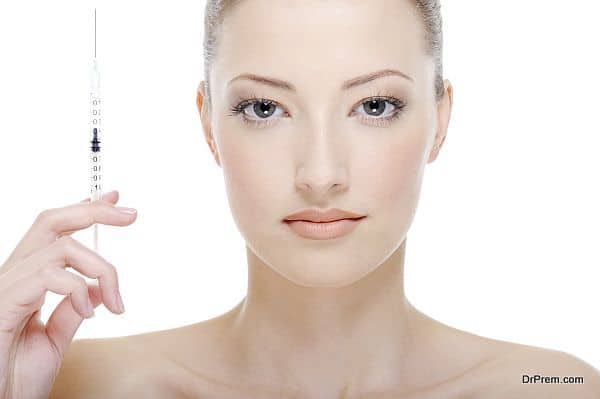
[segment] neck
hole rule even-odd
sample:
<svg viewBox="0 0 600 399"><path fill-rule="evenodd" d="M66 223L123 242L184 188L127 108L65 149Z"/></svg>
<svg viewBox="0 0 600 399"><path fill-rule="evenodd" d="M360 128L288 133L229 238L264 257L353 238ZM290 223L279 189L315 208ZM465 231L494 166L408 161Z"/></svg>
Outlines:
<svg viewBox="0 0 600 399"><path fill-rule="evenodd" d="M414 318L414 310L405 297L403 280L405 239L388 259L376 269L356 282L343 287L308 287L297 285L273 270L247 248L249 264L248 294L236 310L233 331L248 370L261 370L270 375L281 375L282 379L294 382L322 380L335 384L334 380L345 381L355 381L356 376L374 372L373 364L386 373L398 370L405 361L414 329L412 322Z"/></svg>

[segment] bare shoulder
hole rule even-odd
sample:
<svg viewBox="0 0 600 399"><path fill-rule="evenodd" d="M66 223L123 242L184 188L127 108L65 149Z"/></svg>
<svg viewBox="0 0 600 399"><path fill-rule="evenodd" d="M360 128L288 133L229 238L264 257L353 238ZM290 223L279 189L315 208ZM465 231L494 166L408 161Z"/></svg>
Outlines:
<svg viewBox="0 0 600 399"><path fill-rule="evenodd" d="M561 398L596 399L600 398L600 372L587 362L571 354L561 351L519 344L512 344L506 352L478 371L482 376L479 394L485 393L485 397L490 399L497 398L508 399L525 397L534 399L539 398Z"/></svg>
<svg viewBox="0 0 600 399"><path fill-rule="evenodd" d="M446 358L461 359L470 358L469 363L474 365L450 380L454 389L460 398L484 398L488 399L555 398L600 399L600 371L582 359L567 352L485 337L454 328L424 316L422 317L435 327L437 342L453 342L453 346L442 345Z"/></svg>
<svg viewBox="0 0 600 399"><path fill-rule="evenodd" d="M190 325L126 336L107 338L82 339L73 341L66 353L49 399L57 399L84 398L88 399L105 398L115 399L141 397L148 399L198 397L199 387L203 387L210 378L204 376L204 371L211 373L223 363L223 355L222 346L218 345L226 330L224 322L230 315L225 314L218 317Z"/></svg>
<svg viewBox="0 0 600 399"><path fill-rule="evenodd" d="M143 382L147 382L152 369L148 367L151 357L148 350L144 350L141 340L137 340L135 336L122 337L83 339L73 341L65 354L59 373L55 380L49 399L55 399L84 398L88 399L103 398L130 398L143 393L145 398L152 398ZM157 392L156 388L151 392Z"/></svg>

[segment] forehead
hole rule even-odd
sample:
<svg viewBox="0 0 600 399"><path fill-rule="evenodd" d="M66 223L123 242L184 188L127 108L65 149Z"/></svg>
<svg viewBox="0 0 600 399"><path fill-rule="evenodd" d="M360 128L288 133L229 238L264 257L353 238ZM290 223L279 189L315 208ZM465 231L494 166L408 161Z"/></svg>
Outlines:
<svg viewBox="0 0 600 399"><path fill-rule="evenodd" d="M417 80L425 58L422 23L411 0L282 0L278 1L260 0L243 0L235 5L225 18L218 34L218 48L212 75L222 84L241 73L254 73L276 77L294 82L304 83L319 78L315 84L324 85L323 78L339 87L340 82L350 77L385 68L399 69Z"/></svg>

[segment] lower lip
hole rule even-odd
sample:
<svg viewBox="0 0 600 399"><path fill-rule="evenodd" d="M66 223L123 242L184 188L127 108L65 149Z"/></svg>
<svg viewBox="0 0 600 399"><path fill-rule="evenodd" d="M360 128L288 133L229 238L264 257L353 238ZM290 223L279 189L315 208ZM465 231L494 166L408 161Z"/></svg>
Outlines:
<svg viewBox="0 0 600 399"><path fill-rule="evenodd" d="M302 237L310 239L321 240L333 239L347 234L354 230L364 217L357 219L344 219L328 222L292 221L284 221L294 232Z"/></svg>

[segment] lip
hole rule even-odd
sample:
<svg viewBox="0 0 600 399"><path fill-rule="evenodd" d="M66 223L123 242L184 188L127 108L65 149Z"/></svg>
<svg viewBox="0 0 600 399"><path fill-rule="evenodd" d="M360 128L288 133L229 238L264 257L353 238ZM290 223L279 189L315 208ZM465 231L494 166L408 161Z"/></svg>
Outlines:
<svg viewBox="0 0 600 399"><path fill-rule="evenodd" d="M325 211L314 209L306 209L289 215L283 220L295 233L304 238L319 240L323 240L337 238L348 234L356 228L357 226L366 216L334 208Z"/></svg>
<svg viewBox="0 0 600 399"><path fill-rule="evenodd" d="M344 219L356 219L364 217L365 215L358 214L340 209L336 208L333 208L325 210L321 210L317 208L312 208L306 209L293 213L285 217L284 221L303 220L313 222L329 222Z"/></svg>

